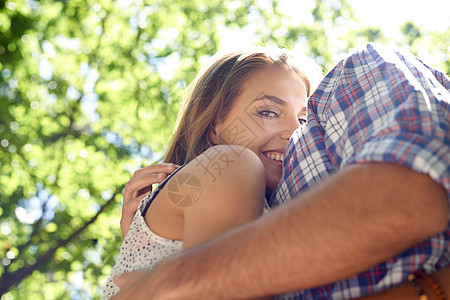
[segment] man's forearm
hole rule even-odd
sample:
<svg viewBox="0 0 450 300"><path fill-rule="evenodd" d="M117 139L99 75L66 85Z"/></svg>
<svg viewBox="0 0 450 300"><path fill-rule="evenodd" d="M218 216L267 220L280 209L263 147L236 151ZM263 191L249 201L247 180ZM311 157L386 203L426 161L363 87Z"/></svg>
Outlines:
<svg viewBox="0 0 450 300"><path fill-rule="evenodd" d="M443 229L448 221L448 202L444 190L427 176L416 173L404 167L377 163L352 166L336 174L299 196L290 203L255 221L230 231L208 242L184 252L156 268L149 282L168 298L167 290L175 298L247 298L309 288L338 280L364 270L377 263L400 252Z"/></svg>

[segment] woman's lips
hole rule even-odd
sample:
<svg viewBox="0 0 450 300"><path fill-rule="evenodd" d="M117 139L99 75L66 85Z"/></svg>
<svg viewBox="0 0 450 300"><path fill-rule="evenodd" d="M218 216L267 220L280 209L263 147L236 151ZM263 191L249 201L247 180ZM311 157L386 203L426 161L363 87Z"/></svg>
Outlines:
<svg viewBox="0 0 450 300"><path fill-rule="evenodd" d="M268 160L269 161L281 168L282 167L283 157L283 152L271 151L267 151L269 152L263 152L264 158L265 156Z"/></svg>
<svg viewBox="0 0 450 300"><path fill-rule="evenodd" d="M264 152L263 154L267 157L273 160L282 162L283 160L283 153L277 152Z"/></svg>

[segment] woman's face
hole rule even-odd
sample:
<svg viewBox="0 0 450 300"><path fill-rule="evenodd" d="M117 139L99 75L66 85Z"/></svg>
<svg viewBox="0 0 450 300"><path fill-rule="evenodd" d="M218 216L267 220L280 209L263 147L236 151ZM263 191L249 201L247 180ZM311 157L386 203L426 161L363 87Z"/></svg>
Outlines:
<svg viewBox="0 0 450 300"><path fill-rule="evenodd" d="M267 192L271 193L276 187L281 177L282 169L283 154L288 141L293 131L306 122L307 111L306 107L307 101L307 93L305 85L297 76L281 68L273 67L258 71L251 76L244 85L240 95L236 98L231 111L224 120L216 124L214 131L209 134L211 142L218 144L240 145L249 148L259 156L265 168L267 183Z"/></svg>

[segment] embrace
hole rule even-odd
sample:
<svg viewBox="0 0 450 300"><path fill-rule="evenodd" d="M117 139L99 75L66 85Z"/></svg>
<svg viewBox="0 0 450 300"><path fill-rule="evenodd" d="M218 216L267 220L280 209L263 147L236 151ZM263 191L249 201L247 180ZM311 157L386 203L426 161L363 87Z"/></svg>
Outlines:
<svg viewBox="0 0 450 300"><path fill-rule="evenodd" d="M445 299L450 296L450 225L449 221L450 177L450 80L447 75L427 65L406 51L380 44L368 44L349 53L317 84L318 69L284 49L262 47L230 53L216 53L190 86L163 164L158 164L138 170L125 186L121 227L124 237L119 257L105 288L104 299L268 299ZM152 193L151 184L160 182L159 186Z"/></svg>

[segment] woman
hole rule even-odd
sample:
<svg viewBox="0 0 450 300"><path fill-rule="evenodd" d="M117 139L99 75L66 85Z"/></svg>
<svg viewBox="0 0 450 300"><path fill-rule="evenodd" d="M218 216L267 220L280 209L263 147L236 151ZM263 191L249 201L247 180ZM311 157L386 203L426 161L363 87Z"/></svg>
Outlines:
<svg viewBox="0 0 450 300"><path fill-rule="evenodd" d="M242 51L224 54L217 53L195 79L179 116L174 134L164 161L182 166L149 197L136 195L149 190L149 174L144 171L137 172L133 180L126 184L124 198L139 199L139 206L127 234L127 228L131 218L122 218L121 226L125 238L113 275L141 268L151 268L157 263L175 253L204 241L226 230L257 218L263 213L265 194L270 194L275 188L281 176L284 149L293 131L306 122L306 101L313 89L309 77L321 76L320 68L297 62L288 50L258 47L249 51ZM104 295L105 299L111 297L117 290L109 277Z"/></svg>

